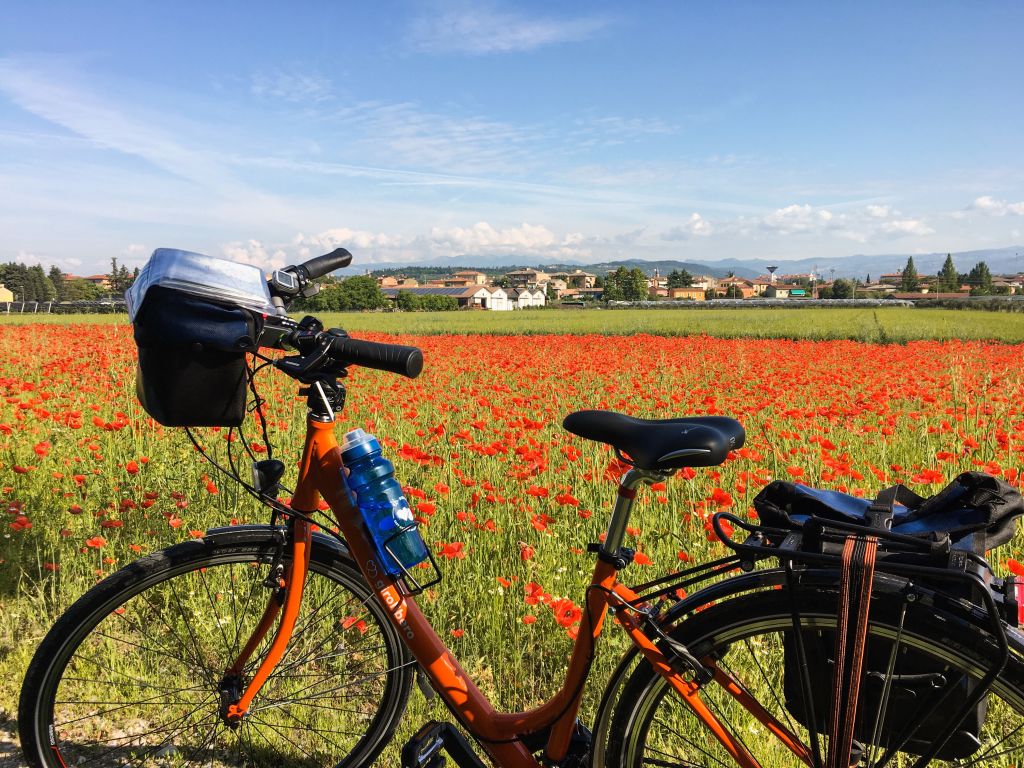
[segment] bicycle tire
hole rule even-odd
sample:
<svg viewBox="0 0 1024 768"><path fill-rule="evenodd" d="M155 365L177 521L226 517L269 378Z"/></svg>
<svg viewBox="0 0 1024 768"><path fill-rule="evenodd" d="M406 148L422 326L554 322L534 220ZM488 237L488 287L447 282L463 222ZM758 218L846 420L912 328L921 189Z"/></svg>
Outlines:
<svg viewBox="0 0 1024 768"><path fill-rule="evenodd" d="M230 532L174 546L130 564L89 590L51 628L28 668L19 705L19 731L24 754L33 768L88 768L95 765L245 765L358 767L370 765L390 739L404 712L415 672L401 638L355 568L337 546L314 545L308 581L294 635L282 659L237 729L228 728L219 715L218 680L261 616L272 593L263 583L276 550L274 533L262 530ZM245 667L249 675L270 645L271 631Z"/></svg>
<svg viewBox="0 0 1024 768"><path fill-rule="evenodd" d="M611 683L620 692L606 713L606 744L595 750L594 768L637 768L641 766L727 766L735 762L662 677L643 660L638 664L620 666L620 679ZM787 589L745 595L718 603L686 618L669 634L695 652L699 658L713 657L782 723L798 735L805 746L810 743L807 731L786 708L783 693L783 635L792 630L791 602ZM868 640L905 649L899 653L922 654L944 665L950 673L964 673L976 681L990 665L995 643L974 621L926 608L907 615L899 632L898 606L893 598L872 601ZM1020 765L1024 754L1024 671L1018 647L990 690L981 747L968 761L932 760L931 765ZM762 766L805 765L745 709L713 681L702 688L701 698ZM801 592L800 615L802 628L827 632L836 628L836 593L821 591L815 593ZM862 744L862 766L880 760L888 744ZM889 765L913 765L917 760L917 754L899 752ZM821 737L821 754L824 759L828 738ZM876 708L880 720L887 707Z"/></svg>

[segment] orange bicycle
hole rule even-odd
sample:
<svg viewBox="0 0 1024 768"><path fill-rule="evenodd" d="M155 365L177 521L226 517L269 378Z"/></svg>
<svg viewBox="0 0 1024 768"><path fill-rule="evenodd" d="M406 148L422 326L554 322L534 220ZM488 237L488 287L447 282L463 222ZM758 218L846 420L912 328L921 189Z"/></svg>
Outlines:
<svg viewBox="0 0 1024 768"><path fill-rule="evenodd" d="M355 340L308 317L298 324L271 308L265 318L232 305L222 296L177 295L154 286L135 320L143 371L163 370L159 381L139 382L146 407L166 424L238 424L252 372L237 362L261 346L291 349L293 354L263 361L300 382L308 407L305 446L291 503L278 499L284 463L253 457L253 479L243 481L232 460L229 472L273 511L271 523L220 528L132 563L93 587L58 620L37 651L26 676L19 708L21 747L32 766L370 766L393 736L418 671L447 706L458 726L428 722L402 750L403 767L441 766L444 751L458 766L520 768L543 766L755 766L1019 765L1024 745L1024 638L1016 629L1018 606L1015 582L996 579L980 555L886 527L810 517L790 530L719 514L714 526L734 554L631 588L619 580L634 554L622 545L634 498L641 485L664 481L681 468L718 466L745 441L741 424L724 416L642 420L611 412L580 411L564 419L567 431L609 445L632 466L620 479L604 540L590 546L595 563L565 681L551 700L528 712L497 712L433 629L415 601L421 586L407 568L394 569L353 502L334 429L344 403L345 367L360 364L415 378L423 364L416 348ZM597 644L608 612L634 643L608 683L591 729L577 718ZM311 280L349 263L348 252L338 252L274 274L268 290L272 306L311 292ZM153 324L181 322L185 314L204 339L154 337ZM849 565L852 540L875 542L868 576ZM314 528L319 501L329 505L340 534ZM851 622L859 628L850 666L839 649ZM211 400L205 386L228 394ZM227 325L226 341L210 341Z"/></svg>

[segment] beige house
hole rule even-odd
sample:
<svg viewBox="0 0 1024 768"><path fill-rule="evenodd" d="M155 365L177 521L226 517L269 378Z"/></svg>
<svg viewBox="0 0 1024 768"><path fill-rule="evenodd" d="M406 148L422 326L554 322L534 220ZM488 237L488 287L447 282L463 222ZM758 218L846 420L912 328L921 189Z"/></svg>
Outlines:
<svg viewBox="0 0 1024 768"><path fill-rule="evenodd" d="M704 301L706 297L704 289L692 286L688 287L677 287L667 289L668 298L673 299L679 299L699 301Z"/></svg>
<svg viewBox="0 0 1024 768"><path fill-rule="evenodd" d="M706 275L700 275L695 277L694 275L691 287L695 288L699 288L703 290L712 290L716 288L718 284L718 280L712 276Z"/></svg>
<svg viewBox="0 0 1024 768"><path fill-rule="evenodd" d="M10 302L14 301L14 296L13 292L9 289L2 283L0 283L0 302Z"/></svg>
<svg viewBox="0 0 1024 768"><path fill-rule="evenodd" d="M524 286L535 286L545 284L552 278L550 274L530 268L510 272L505 275L512 283L515 287Z"/></svg>
<svg viewBox="0 0 1024 768"><path fill-rule="evenodd" d="M596 275L577 269L572 272L563 272L553 273L549 276L553 279L558 279L563 280L568 288L592 288L596 280Z"/></svg>
<svg viewBox="0 0 1024 768"><path fill-rule="evenodd" d="M384 288L405 287L410 288L419 286L418 282L415 278L411 278L403 276L385 276L377 279L379 287Z"/></svg>
<svg viewBox="0 0 1024 768"><path fill-rule="evenodd" d="M462 270L454 273L453 278L457 280L462 280L467 281L467 284L474 285L486 285L488 281L486 274L475 270Z"/></svg>

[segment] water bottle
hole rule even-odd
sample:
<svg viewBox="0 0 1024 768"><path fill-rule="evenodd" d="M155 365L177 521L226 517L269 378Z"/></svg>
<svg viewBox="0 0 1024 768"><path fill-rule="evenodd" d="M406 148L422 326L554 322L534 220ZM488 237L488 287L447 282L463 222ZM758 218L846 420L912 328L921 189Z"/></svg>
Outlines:
<svg viewBox="0 0 1024 768"><path fill-rule="evenodd" d="M412 512L395 477L393 464L381 455L381 446L375 437L358 428L345 434L341 449L342 462L349 471L346 481L375 544L385 570L393 576L403 572L396 560L407 569L428 559L428 550L418 531Z"/></svg>

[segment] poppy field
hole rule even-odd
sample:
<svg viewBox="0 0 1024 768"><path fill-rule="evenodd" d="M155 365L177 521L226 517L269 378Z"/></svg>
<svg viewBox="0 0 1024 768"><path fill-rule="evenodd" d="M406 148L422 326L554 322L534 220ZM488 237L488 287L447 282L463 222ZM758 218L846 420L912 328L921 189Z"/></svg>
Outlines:
<svg viewBox="0 0 1024 768"><path fill-rule="evenodd" d="M1024 449L1024 346L986 341L913 341L899 346L841 340L725 339L706 336L506 335L393 335L362 333L361 337L422 347L427 366L415 382L370 370L351 370L343 424L373 431L385 445L445 578L422 597L420 603L479 684L503 707L525 707L555 692L582 614L580 606L593 562L585 547L601 537L622 467L608 448L573 437L560 428L564 415L583 408L611 409L643 417L722 414L738 418L746 428L747 443L718 468L687 470L640 493L626 543L638 552L623 578L635 584L724 553L708 520L718 509L751 515L751 499L773 478L870 496L886 485L903 483L926 497L965 470L987 471L1019 486ZM270 515L200 457L181 429L164 429L149 419L135 398L135 347L127 324L13 325L0 327L0 493L3 532L0 541L0 713L12 713L24 668L52 620L93 583L143 554L195 536L214 526L267 521ZM291 381L268 370L257 378L271 450L289 466L284 485L292 481L304 430L304 404ZM197 439L222 464L230 451L267 455L259 426L248 422L242 431L196 430ZM592 708L624 639L609 627L586 700ZM414 698L410 727L415 728L438 706ZM1002 567L1019 568L1012 545L992 558Z"/></svg>

